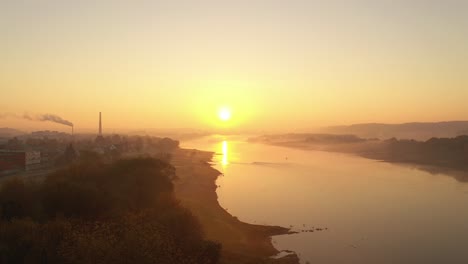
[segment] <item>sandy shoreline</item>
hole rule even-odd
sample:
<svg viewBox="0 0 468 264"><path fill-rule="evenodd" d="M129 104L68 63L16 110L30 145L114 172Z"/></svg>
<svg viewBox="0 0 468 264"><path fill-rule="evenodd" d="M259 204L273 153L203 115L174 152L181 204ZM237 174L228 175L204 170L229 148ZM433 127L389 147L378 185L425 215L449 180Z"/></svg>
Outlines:
<svg viewBox="0 0 468 264"><path fill-rule="evenodd" d="M275 260L270 257L280 252L272 246L272 236L293 233L287 228L276 226L269 226L255 225L241 222L220 206L216 191L216 179L221 173L213 168L209 163L212 159L213 153L195 150L180 149L173 154L172 163L176 168L176 173L178 178L175 183L175 191L177 198L181 201L182 205L191 210L194 215L198 218L208 239L220 242L223 246L222 255L222 263L269 263L298 264L299 260L295 254L290 255L284 258Z"/></svg>

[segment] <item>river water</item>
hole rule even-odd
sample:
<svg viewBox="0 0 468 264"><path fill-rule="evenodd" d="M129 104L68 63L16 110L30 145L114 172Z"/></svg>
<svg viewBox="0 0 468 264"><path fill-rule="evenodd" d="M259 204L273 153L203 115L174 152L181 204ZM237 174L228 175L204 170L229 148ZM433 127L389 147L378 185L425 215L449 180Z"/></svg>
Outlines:
<svg viewBox="0 0 468 264"><path fill-rule="evenodd" d="M304 264L308 262L320 264L351 263L369 264L390 263L412 264L421 263L468 263L468 183L459 182L449 176L441 174L434 175L411 167L391 164L344 154L294 149L247 142L239 137L213 136L181 143L182 147L216 152L212 165L224 174L216 182L221 187L217 189L220 205L244 222L292 227L296 231L311 230L315 231L273 237L273 243L278 250L295 250Z"/></svg>

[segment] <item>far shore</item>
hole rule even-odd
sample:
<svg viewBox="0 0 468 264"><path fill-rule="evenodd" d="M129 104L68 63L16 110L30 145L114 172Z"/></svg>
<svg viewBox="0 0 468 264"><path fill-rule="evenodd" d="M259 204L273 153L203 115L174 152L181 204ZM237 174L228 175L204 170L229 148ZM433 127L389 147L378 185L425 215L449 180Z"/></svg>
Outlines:
<svg viewBox="0 0 468 264"><path fill-rule="evenodd" d="M185 207L191 210L194 215L198 218L204 230L207 239L217 241L222 244L222 263L253 263L299 264L299 260L296 254L292 253L285 257L278 259L270 258L280 252L272 245L272 236L289 234L293 233L290 229L278 226L267 226L250 224L242 222L230 214L223 208L219 205L216 189L216 179L221 173L213 168L209 163L212 159L214 153L196 150L180 149L173 153L172 162L176 169L176 174L178 178L175 182L175 192L177 197Z"/></svg>
<svg viewBox="0 0 468 264"><path fill-rule="evenodd" d="M416 160L407 160L396 157L389 157L378 151L372 150L379 147L380 142L353 143L341 144L334 144L330 145L324 144L312 144L300 141L282 142L260 142L259 143L283 147L299 149L303 150L332 152L341 153L358 156L364 158L409 167L424 171L433 174L442 174L447 175L461 182L468 182L468 170L464 168L458 168L451 166L445 166L437 164L432 164L429 162L424 162Z"/></svg>

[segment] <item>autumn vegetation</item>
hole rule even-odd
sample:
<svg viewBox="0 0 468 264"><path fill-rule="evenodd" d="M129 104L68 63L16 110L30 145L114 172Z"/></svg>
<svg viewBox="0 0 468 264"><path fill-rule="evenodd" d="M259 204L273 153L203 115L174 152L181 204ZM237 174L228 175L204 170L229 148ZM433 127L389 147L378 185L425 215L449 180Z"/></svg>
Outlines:
<svg viewBox="0 0 468 264"><path fill-rule="evenodd" d="M0 189L0 263L39 263L44 264L63 263L67 264L90 263L188 264L197 263L210 264L219 262L221 248L220 244L205 239L201 227L196 218L175 199L173 181L176 177L174 167L164 161L151 158L136 158L107 163L97 158L88 158L67 167L48 176L42 181L26 181L15 179L3 184Z"/></svg>

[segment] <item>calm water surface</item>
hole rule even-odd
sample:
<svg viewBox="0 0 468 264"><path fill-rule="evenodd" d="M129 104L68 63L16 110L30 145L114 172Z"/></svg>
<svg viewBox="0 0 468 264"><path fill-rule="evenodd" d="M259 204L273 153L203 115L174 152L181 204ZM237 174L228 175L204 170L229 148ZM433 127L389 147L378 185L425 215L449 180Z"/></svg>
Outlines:
<svg viewBox="0 0 468 264"><path fill-rule="evenodd" d="M217 153L214 159L214 167L225 174L218 181L218 193L220 204L233 215L246 222L260 224L279 225L299 230L315 228L328 228L328 230L273 237L273 242L279 250L289 249L298 253L303 263L377 263L464 263L468 263L468 184L459 182L446 175L434 175L412 168L380 162L344 154L300 150L245 142L240 138L218 136L183 142L182 147L213 151Z"/></svg>

